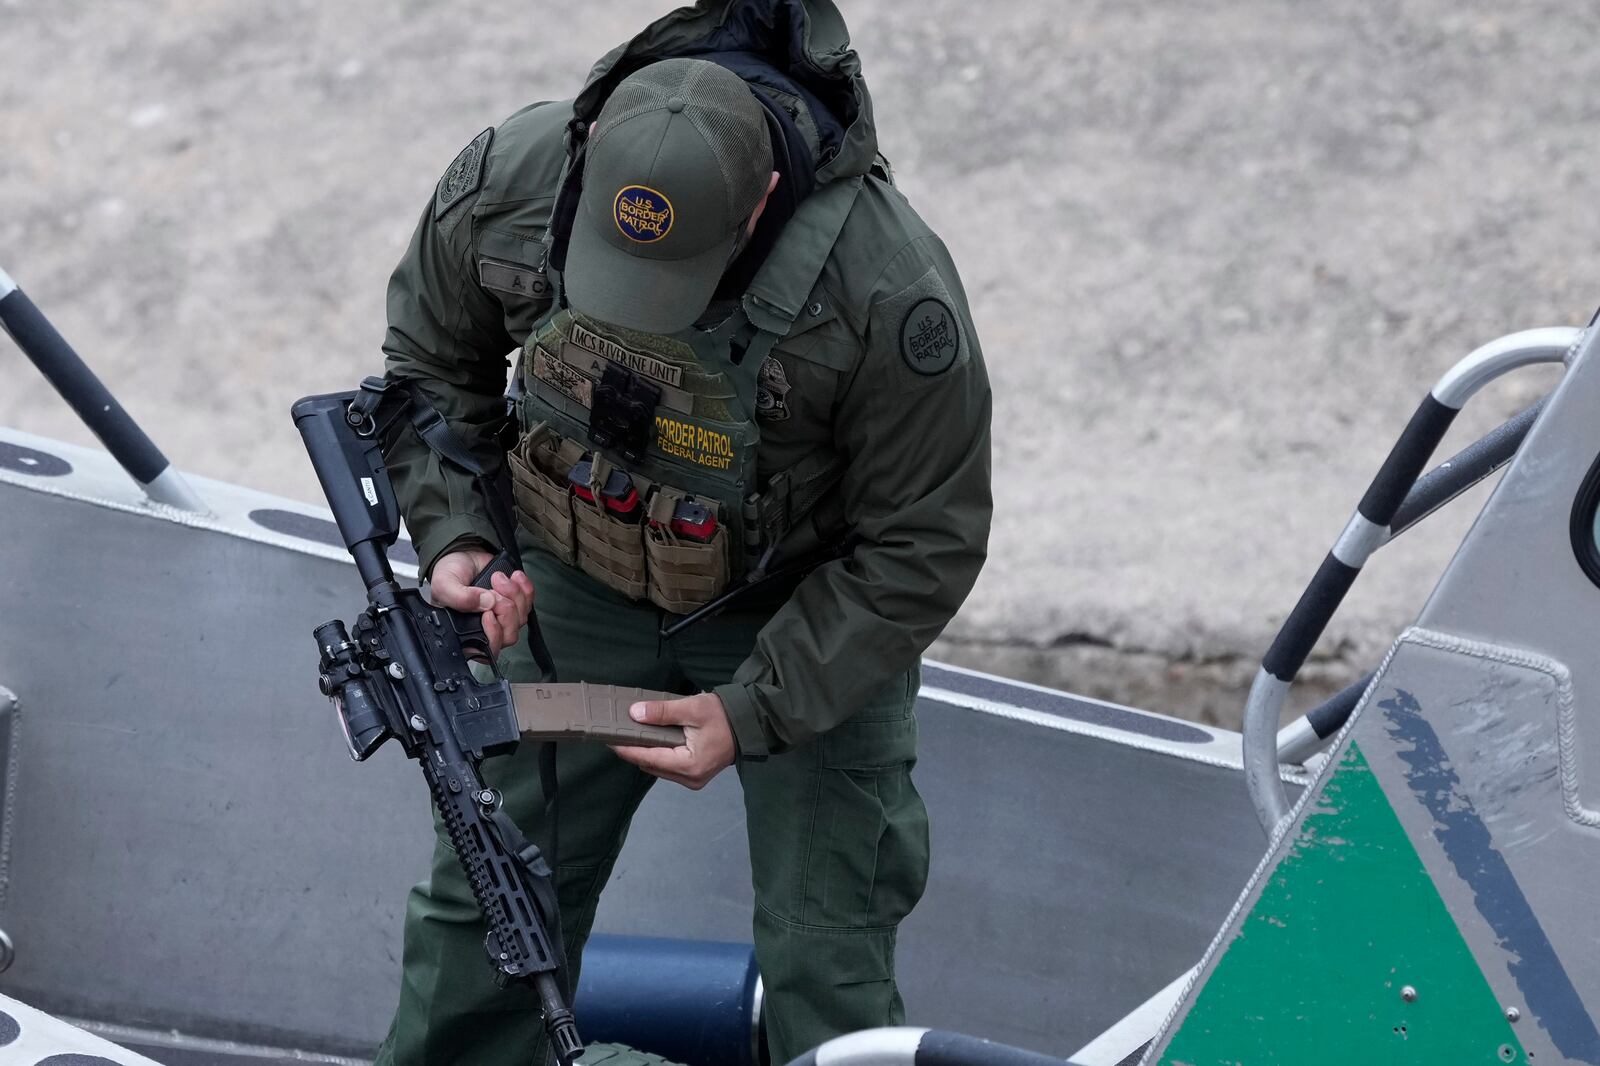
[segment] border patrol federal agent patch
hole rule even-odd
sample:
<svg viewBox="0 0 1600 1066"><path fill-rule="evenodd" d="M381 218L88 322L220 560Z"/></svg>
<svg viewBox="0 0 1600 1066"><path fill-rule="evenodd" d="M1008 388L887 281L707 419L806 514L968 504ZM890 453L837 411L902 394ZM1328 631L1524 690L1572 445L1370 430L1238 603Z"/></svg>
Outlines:
<svg viewBox="0 0 1600 1066"><path fill-rule="evenodd" d="M917 302L907 314L900 329L900 348L902 356L909 368L920 375L931 376L943 373L954 364L960 352L961 331L954 314L942 300L930 297Z"/></svg>
<svg viewBox="0 0 1600 1066"><path fill-rule="evenodd" d="M757 417L770 421L782 421L790 418L786 398L791 387L782 364L774 355L767 355L763 361L758 371L755 407Z"/></svg>
<svg viewBox="0 0 1600 1066"><path fill-rule="evenodd" d="M493 127L484 130L457 155L439 182L436 193L435 220L439 219L456 203L479 188L483 175L483 163L494 132Z"/></svg>
<svg viewBox="0 0 1600 1066"><path fill-rule="evenodd" d="M656 448L666 455L680 458L712 470L727 471L734 469L735 445L733 436L725 430L695 419L676 418L659 412L655 416Z"/></svg>
<svg viewBox="0 0 1600 1066"><path fill-rule="evenodd" d="M673 207L668 198L656 190L640 185L629 185L621 189L614 198L613 207L614 220L620 232L635 243L652 243L667 236L675 220Z"/></svg>

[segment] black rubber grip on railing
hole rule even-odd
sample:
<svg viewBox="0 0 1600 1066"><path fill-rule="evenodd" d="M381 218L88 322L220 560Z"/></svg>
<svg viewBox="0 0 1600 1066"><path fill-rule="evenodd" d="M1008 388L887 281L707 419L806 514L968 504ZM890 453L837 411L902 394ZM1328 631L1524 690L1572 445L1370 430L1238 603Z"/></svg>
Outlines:
<svg viewBox="0 0 1600 1066"><path fill-rule="evenodd" d="M22 290L17 288L0 300L0 321L22 350L120 464L142 485L150 484L169 467L168 460Z"/></svg>
<svg viewBox="0 0 1600 1066"><path fill-rule="evenodd" d="M1325 558L1282 627L1262 662L1263 669L1280 681L1292 681L1307 658L1360 571L1342 562L1330 553Z"/></svg>
<svg viewBox="0 0 1600 1066"><path fill-rule="evenodd" d="M1326 739L1334 735L1347 721L1375 676L1375 672L1367 674L1359 680L1346 687L1309 711L1305 718L1319 739Z"/></svg>
<svg viewBox="0 0 1600 1066"><path fill-rule="evenodd" d="M1391 539L1502 467L1515 455L1548 401L1540 400L1441 464L1418 481L1389 523Z"/></svg>
<svg viewBox="0 0 1600 1066"><path fill-rule="evenodd" d="M1502 467L1514 456L1544 408L1548 398L1538 401L1438 466L1420 479L1407 495L1389 523L1391 539ZM1369 673L1306 713L1305 718L1319 739L1329 739L1347 722L1375 675Z"/></svg>
<svg viewBox="0 0 1600 1066"><path fill-rule="evenodd" d="M1431 394L1426 397L1391 450L1358 506L1359 513L1376 526L1387 527L1456 416L1457 411L1439 402ZM1347 565L1330 553L1325 559L1278 634L1262 663L1264 669L1279 681L1292 682L1359 573L1359 568Z"/></svg>
<svg viewBox="0 0 1600 1066"><path fill-rule="evenodd" d="M1459 411L1439 402L1430 394L1424 400L1395 444L1358 506L1359 513L1377 526L1388 526L1406 496L1411 490Z"/></svg>

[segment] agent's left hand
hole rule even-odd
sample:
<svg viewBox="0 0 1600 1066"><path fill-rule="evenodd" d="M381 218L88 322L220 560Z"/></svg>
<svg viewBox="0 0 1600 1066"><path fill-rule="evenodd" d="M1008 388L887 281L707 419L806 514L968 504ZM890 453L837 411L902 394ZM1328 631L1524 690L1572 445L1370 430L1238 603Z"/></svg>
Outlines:
<svg viewBox="0 0 1600 1066"><path fill-rule="evenodd" d="M656 748L633 746L612 746L618 756L651 774L693 790L702 789L715 776L735 761L736 745L722 701L716 694L710 692L671 701L646 701L633 704L629 711L633 720L646 724L682 726L686 743L675 748Z"/></svg>

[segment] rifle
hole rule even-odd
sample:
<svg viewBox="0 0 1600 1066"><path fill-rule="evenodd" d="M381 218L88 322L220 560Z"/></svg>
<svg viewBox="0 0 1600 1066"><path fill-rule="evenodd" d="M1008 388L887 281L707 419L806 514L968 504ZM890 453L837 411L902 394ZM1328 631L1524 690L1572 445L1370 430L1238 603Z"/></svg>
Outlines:
<svg viewBox="0 0 1600 1066"><path fill-rule="evenodd" d="M399 741L407 757L417 760L489 929L485 945L501 985L525 981L535 989L553 1048L561 1066L570 1066L584 1049L557 975L566 966L558 936L558 910L549 864L503 810L500 793L484 784L479 770L483 758L513 751L521 735L511 685L499 676L480 682L469 664L490 661L491 650L479 617L428 604L418 590L398 585L385 552L398 539L399 509L370 418L350 408L356 392L306 397L291 410L339 529L367 591L368 606L353 623L353 636L337 618L313 630L320 653L320 688L334 703L352 759L362 762L391 737ZM515 568L503 551L474 582L487 588L490 575Z"/></svg>

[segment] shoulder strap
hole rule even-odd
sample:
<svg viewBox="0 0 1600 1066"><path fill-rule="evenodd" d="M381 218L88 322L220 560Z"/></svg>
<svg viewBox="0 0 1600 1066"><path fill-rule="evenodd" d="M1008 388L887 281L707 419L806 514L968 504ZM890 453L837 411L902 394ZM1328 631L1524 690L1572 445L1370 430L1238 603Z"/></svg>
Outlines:
<svg viewBox="0 0 1600 1066"><path fill-rule="evenodd" d="M741 358L753 390L755 376L772 347L792 329L821 273L861 190L864 180L859 176L826 185L807 199L786 226L778 244L745 293L743 311L753 331ZM743 509L748 553L759 561L751 573L759 577L771 560L780 541L840 481L845 463L828 447L809 454L793 467L772 477L763 491L748 498Z"/></svg>
<svg viewBox="0 0 1600 1066"><path fill-rule="evenodd" d="M385 438L401 418L405 418L426 446L437 455L471 477L485 504L485 509L502 548L519 567L515 519L508 502L510 493L505 466L486 467L460 438L422 390L406 379L372 376L363 380L351 408L356 415L370 418L380 439Z"/></svg>
<svg viewBox="0 0 1600 1066"><path fill-rule="evenodd" d="M864 181L858 176L827 184L807 198L785 226L778 243L745 292L742 305L746 315L758 332L744 356L758 365L775 342L788 333L801 312L835 245Z"/></svg>
<svg viewBox="0 0 1600 1066"><path fill-rule="evenodd" d="M545 237L547 270L559 273L564 271L568 240L574 223L581 194L588 131L586 125L576 118L567 124L567 157L561 170L557 185L558 190ZM553 307L563 303L559 295L552 303Z"/></svg>
<svg viewBox="0 0 1600 1066"><path fill-rule="evenodd" d="M522 568L515 517L510 504L511 492L508 469L503 462L493 469L486 468L456 434L424 393L412 381L374 376L362 380L359 393L350 406L356 417L369 417L381 440L401 417L408 417L411 425L431 451L471 476L500 544L505 566L495 559L481 578L496 568L508 572ZM527 620L526 643L545 683L556 681L556 666L541 633L536 610L531 608ZM547 775L547 795L554 795L553 766ZM508 410L508 426L515 426L514 414Z"/></svg>

